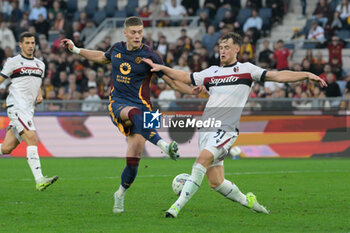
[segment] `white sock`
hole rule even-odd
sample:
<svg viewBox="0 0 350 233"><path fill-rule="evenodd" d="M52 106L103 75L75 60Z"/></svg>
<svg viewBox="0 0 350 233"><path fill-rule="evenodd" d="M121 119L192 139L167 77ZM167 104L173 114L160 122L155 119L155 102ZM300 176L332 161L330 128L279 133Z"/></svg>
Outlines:
<svg viewBox="0 0 350 233"><path fill-rule="evenodd" d="M160 139L157 143L157 145L163 152L168 153L168 150L169 144L167 143L162 139Z"/></svg>
<svg viewBox="0 0 350 233"><path fill-rule="evenodd" d="M119 188L117 191L118 192L116 192L119 197L124 197L126 192L126 190L121 184Z"/></svg>
<svg viewBox="0 0 350 233"><path fill-rule="evenodd" d="M2 144L0 144L0 155L3 155L1 147L2 147Z"/></svg>
<svg viewBox="0 0 350 233"><path fill-rule="evenodd" d="M27 146L27 160L30 167L34 176L36 183L39 183L43 177L41 168L40 159L38 154L38 150L37 146Z"/></svg>
<svg viewBox="0 0 350 233"><path fill-rule="evenodd" d="M192 197L196 192L200 186L201 184L207 169L200 164L199 163L195 163L192 168L192 173L190 177L186 182L178 199L174 204L180 211L184 206Z"/></svg>
<svg viewBox="0 0 350 233"><path fill-rule="evenodd" d="M223 183L214 189L214 190L218 192L224 196L229 199L237 202L244 206L247 206L248 204L246 196L242 193L236 185L225 179Z"/></svg>

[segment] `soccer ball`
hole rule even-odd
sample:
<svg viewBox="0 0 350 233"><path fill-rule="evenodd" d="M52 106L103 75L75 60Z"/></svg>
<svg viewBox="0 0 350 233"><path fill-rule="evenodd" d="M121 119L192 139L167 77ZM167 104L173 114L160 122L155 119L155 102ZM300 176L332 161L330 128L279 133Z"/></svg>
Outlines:
<svg viewBox="0 0 350 233"><path fill-rule="evenodd" d="M172 184L172 188L175 194L179 196L180 195L186 181L189 179L190 175L185 173L184 173L177 175L173 180Z"/></svg>

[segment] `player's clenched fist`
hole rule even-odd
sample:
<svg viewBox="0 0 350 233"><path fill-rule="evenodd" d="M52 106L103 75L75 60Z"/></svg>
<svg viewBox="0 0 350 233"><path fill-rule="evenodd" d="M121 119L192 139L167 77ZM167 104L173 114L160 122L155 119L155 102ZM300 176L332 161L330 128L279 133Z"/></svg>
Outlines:
<svg viewBox="0 0 350 233"><path fill-rule="evenodd" d="M78 54L80 53L80 49L75 46L73 42L69 39L62 39L60 43L62 47L67 48L69 51L73 53Z"/></svg>

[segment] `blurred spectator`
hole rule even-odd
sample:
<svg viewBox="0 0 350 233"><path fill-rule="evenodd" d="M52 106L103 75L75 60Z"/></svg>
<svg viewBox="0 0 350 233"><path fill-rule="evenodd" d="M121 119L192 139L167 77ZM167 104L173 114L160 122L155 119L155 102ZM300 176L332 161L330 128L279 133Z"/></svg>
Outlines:
<svg viewBox="0 0 350 233"><path fill-rule="evenodd" d="M224 28L224 27L228 28L232 30L234 30L235 26L235 17L233 16L231 11L226 11L225 14L224 18L220 21L219 26L219 28Z"/></svg>
<svg viewBox="0 0 350 233"><path fill-rule="evenodd" d="M88 20L88 18L86 12L82 11L79 16L79 21L78 19L79 25L79 29L77 30L81 31L83 30L86 25L86 24Z"/></svg>
<svg viewBox="0 0 350 233"><path fill-rule="evenodd" d="M65 18L62 12L58 12L57 15L57 16L54 22L53 26L53 30L59 31L64 30Z"/></svg>
<svg viewBox="0 0 350 233"><path fill-rule="evenodd" d="M111 77L109 76L104 75L104 76L101 83L98 86L98 95L99 95L101 99L107 99L109 98L110 90L111 92L112 82Z"/></svg>
<svg viewBox="0 0 350 233"><path fill-rule="evenodd" d="M196 53L194 54L193 54L191 58L189 60L189 66L191 70L191 72L199 72L201 69L200 55Z"/></svg>
<svg viewBox="0 0 350 233"><path fill-rule="evenodd" d="M220 37L220 33L219 32L215 32L215 27L212 25L211 24L208 28L208 29L207 33L203 36L202 41L202 45L208 50L210 55L211 55L214 47L217 42L217 41Z"/></svg>
<svg viewBox="0 0 350 233"><path fill-rule="evenodd" d="M243 58L243 54L246 53L248 54L248 59L251 60L253 59L255 55L254 52L254 48L250 40L249 36L244 36L243 39L242 45L241 45L239 53L239 59L242 63L244 59Z"/></svg>
<svg viewBox="0 0 350 233"><path fill-rule="evenodd" d="M262 6L262 0L247 0L246 5L247 8L251 8L259 10Z"/></svg>
<svg viewBox="0 0 350 233"><path fill-rule="evenodd" d="M82 31L80 35L80 40L82 41L86 40L86 39L89 35L93 34L93 33L96 29L96 27L92 21L90 20L88 21L87 21L86 25Z"/></svg>
<svg viewBox="0 0 350 233"><path fill-rule="evenodd" d="M302 31L300 31L298 27L294 27L293 30L293 36L292 34L291 40L302 40L306 37L305 36Z"/></svg>
<svg viewBox="0 0 350 233"><path fill-rule="evenodd" d="M219 66L220 64L220 58L219 47L217 43L214 47L213 51L214 51L212 55L210 56L208 61L209 65L210 66L214 65Z"/></svg>
<svg viewBox="0 0 350 233"><path fill-rule="evenodd" d="M329 59L329 63L331 63L332 59L335 57L337 57L339 61L339 62L342 66L342 50L344 46L344 45L341 41L340 43L340 38L338 36L334 36L333 35L332 40L329 44L328 42Z"/></svg>
<svg viewBox="0 0 350 233"><path fill-rule="evenodd" d="M169 85L165 84L165 89L162 91L161 92L158 97L158 103L161 111L167 111L171 103L171 99L172 100L176 99L175 92L174 90L169 87ZM157 81L160 82L164 82L163 78Z"/></svg>
<svg viewBox="0 0 350 233"><path fill-rule="evenodd" d="M10 1L6 0L2 0L4 1L0 1L0 8L1 6L0 11L1 9L0 16L2 12L2 17L4 20L5 21L9 21L10 15L12 11L12 7Z"/></svg>
<svg viewBox="0 0 350 233"><path fill-rule="evenodd" d="M72 40L76 47L77 46L79 48L84 48L84 44L83 43L80 39L80 33L76 31L76 32L73 33L73 38Z"/></svg>
<svg viewBox="0 0 350 233"><path fill-rule="evenodd" d="M282 40L278 40L276 45L276 49L274 52L274 58L276 62L276 69L279 70L287 69L288 67L288 59L290 55L290 53L288 49L286 48L284 48L284 41Z"/></svg>
<svg viewBox="0 0 350 233"><path fill-rule="evenodd" d="M349 4L348 0L341 0L341 3L336 7L336 11L340 13L340 17L344 24L345 23L346 23L347 18L350 16L350 2Z"/></svg>
<svg viewBox="0 0 350 233"><path fill-rule="evenodd" d="M149 10L148 5L144 5L146 6L141 7L141 9L139 13L139 17L144 18L143 21L143 23L144 27L148 27L151 26L151 22L148 20L146 19L152 14Z"/></svg>
<svg viewBox="0 0 350 233"><path fill-rule="evenodd" d="M304 99L309 98L308 93L306 92L302 92L300 96L303 100L301 101L293 101L292 104L293 107L299 110L308 110L312 108L312 102Z"/></svg>
<svg viewBox="0 0 350 233"><path fill-rule="evenodd" d="M252 12L252 16L248 18L246 22L244 23L243 27L243 31L245 32L249 29L251 29L256 33L259 35L260 35L260 31L262 27L262 23L263 23L262 19L259 15L258 17L258 13L256 9L253 9ZM258 39L261 36L257 36Z"/></svg>
<svg viewBox="0 0 350 233"><path fill-rule="evenodd" d="M30 13L29 18L30 21L34 21L38 20L39 16L40 15L41 15L45 18L43 19L47 19L47 12L46 8L42 6L41 0L36 0L36 2L35 6L31 9Z"/></svg>
<svg viewBox="0 0 350 233"><path fill-rule="evenodd" d="M79 85L76 84L76 75L73 73L72 73L68 75L68 85L66 87L66 99L75 100L76 100L80 98L80 93L81 89Z"/></svg>
<svg viewBox="0 0 350 233"><path fill-rule="evenodd" d="M336 75L337 79L338 80L342 80L343 74L342 65L341 65L339 60L338 57L333 57L330 63L331 68L332 72Z"/></svg>
<svg viewBox="0 0 350 233"><path fill-rule="evenodd" d="M178 60L178 64L173 67L173 69L185 71L185 72L190 73L190 69L186 64L186 62L183 57L180 57Z"/></svg>
<svg viewBox="0 0 350 233"><path fill-rule="evenodd" d="M90 86L86 97L85 96L84 101L82 105L82 111L91 112L95 112L99 111L100 105L99 101L102 99L97 95L97 92L96 85L94 86Z"/></svg>
<svg viewBox="0 0 350 233"><path fill-rule="evenodd" d="M266 7L271 8L272 10L272 23L281 23L284 13L284 5L283 0L266 0Z"/></svg>
<svg viewBox="0 0 350 233"><path fill-rule="evenodd" d="M330 72L332 74L333 80L334 81L336 81L336 75L333 73L332 72L331 65L327 63L328 64L325 64L323 69L323 73L322 73L318 76L323 79L323 80L327 82L327 76Z"/></svg>
<svg viewBox="0 0 350 233"><path fill-rule="evenodd" d="M59 51L60 47L60 41L65 38L65 34L64 31L60 31L59 33L59 37L54 41L51 47L52 53L55 53Z"/></svg>
<svg viewBox="0 0 350 233"><path fill-rule="evenodd" d="M210 9L209 10L209 17L210 19L214 19L214 18L216 14L217 9L221 6L221 1L219 0L205 0L204 4L204 8Z"/></svg>
<svg viewBox="0 0 350 233"><path fill-rule="evenodd" d="M182 7L183 5L184 7L187 11L187 15L192 16L194 16L199 8L199 0L182 0L181 3Z"/></svg>
<svg viewBox="0 0 350 233"><path fill-rule="evenodd" d="M319 20L317 21L322 21L323 25L322 26L326 25L327 21L332 18L332 13L327 2L327 0L319 0L313 13L313 17L317 18Z"/></svg>
<svg viewBox="0 0 350 233"><path fill-rule="evenodd" d="M308 33L307 39L309 40L313 40L318 42L323 43L325 39L324 33L324 29L320 26L319 26L317 21L315 20L313 21L312 21L310 29Z"/></svg>
<svg viewBox="0 0 350 233"><path fill-rule="evenodd" d="M259 59L258 57L259 64L261 67L266 68L270 68L272 67L273 57L273 52L269 47L269 42L268 40L264 40L263 45L264 46L263 50L259 53Z"/></svg>
<svg viewBox="0 0 350 233"><path fill-rule="evenodd" d="M326 75L327 81L328 86L324 88L326 92L326 96L329 97L337 97L341 96L341 94L339 86L337 83L337 82L334 81L333 76L331 73L329 73Z"/></svg>
<svg viewBox="0 0 350 233"><path fill-rule="evenodd" d="M56 18L58 13L60 12L63 13L63 11L60 6L60 1L58 0L54 0L52 4L52 8L49 9L49 13L52 13L54 18Z"/></svg>
<svg viewBox="0 0 350 233"><path fill-rule="evenodd" d="M180 22L179 21L180 18L187 15L186 9L180 4L179 5L178 0L168 0L162 7L162 11L165 11L167 15L175 19L171 20L172 25L174 25L178 26Z"/></svg>
<svg viewBox="0 0 350 233"><path fill-rule="evenodd" d="M23 14L21 10L20 10L18 6L18 2L14 1L11 4L12 8L10 20L11 22L17 24L21 21Z"/></svg>
<svg viewBox="0 0 350 233"><path fill-rule="evenodd" d="M336 31L342 28L343 26L342 20L340 18L340 13L336 11L335 13L334 11L334 15L332 20L328 21L327 25L326 25L325 29L327 33L327 37L328 39L334 36Z"/></svg>
<svg viewBox="0 0 350 233"><path fill-rule="evenodd" d="M45 99L49 99L49 93L54 90L54 86L53 86L49 77L47 77L43 79L42 94L44 98Z"/></svg>
<svg viewBox="0 0 350 233"><path fill-rule="evenodd" d="M48 39L49 29L50 31L50 26L48 22L44 19L43 15L40 14L38 17L38 19L34 22L34 26L36 30L36 31L38 34L42 34L45 35L46 39Z"/></svg>
<svg viewBox="0 0 350 233"><path fill-rule="evenodd" d="M151 4L149 6L149 10L151 14L152 15L150 15L152 19L156 18L161 14L162 4L161 0L152 0Z"/></svg>
<svg viewBox="0 0 350 233"><path fill-rule="evenodd" d="M323 68L326 62L325 61L322 56L322 52L320 50L319 53L318 51L315 59L313 59L313 65L314 71L316 75L320 75L323 71Z"/></svg>
<svg viewBox="0 0 350 233"><path fill-rule="evenodd" d="M8 27L6 22L1 22L0 27L0 41L2 42L1 45L3 49L7 49L5 48L8 47L13 51L15 51L16 45L16 41L13 33Z"/></svg>
<svg viewBox="0 0 350 233"><path fill-rule="evenodd" d="M156 50L164 57L166 55L167 51L168 44L167 43L166 37L163 35L161 35L159 39L158 44L156 47Z"/></svg>
<svg viewBox="0 0 350 233"><path fill-rule="evenodd" d="M204 27L207 32L207 30L208 28L211 23L209 18L208 17L207 13L205 11L201 11L199 16L198 25L199 26Z"/></svg>
<svg viewBox="0 0 350 233"><path fill-rule="evenodd" d="M306 54L301 63L301 64L305 61L303 60L308 60L312 65L315 61L315 58L313 56L312 51L311 49L307 49L306 52Z"/></svg>

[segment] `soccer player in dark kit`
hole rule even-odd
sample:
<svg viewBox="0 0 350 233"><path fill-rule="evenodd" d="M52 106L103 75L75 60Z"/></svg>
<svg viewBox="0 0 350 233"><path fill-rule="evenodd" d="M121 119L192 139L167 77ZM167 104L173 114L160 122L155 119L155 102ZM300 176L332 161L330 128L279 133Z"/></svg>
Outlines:
<svg viewBox="0 0 350 233"><path fill-rule="evenodd" d="M150 90L150 84L153 73L150 71L151 67L147 64L142 62L142 58L148 58L159 65L163 63L161 57L150 48L142 42L144 31L142 20L138 17L128 17L124 23L124 35L127 41L115 43L107 52L77 48L71 40L65 38L61 42L61 46L68 48L68 50L85 58L91 61L103 64L112 63L113 67L112 71L113 85L110 96L110 102L108 107L112 121L117 126L121 133L127 136L128 142L126 157L126 166L121 176L121 185L114 195L115 202L113 209L113 213L120 213L124 212L124 198L126 191L131 185L136 177L139 163L146 139L151 142L175 160L179 157L177 143L174 141L169 144L164 141L154 129L143 129L143 111L151 111ZM156 72L157 76L163 79L174 89L187 94L194 94L198 89L192 90L191 87L181 82L172 80L161 72Z"/></svg>

